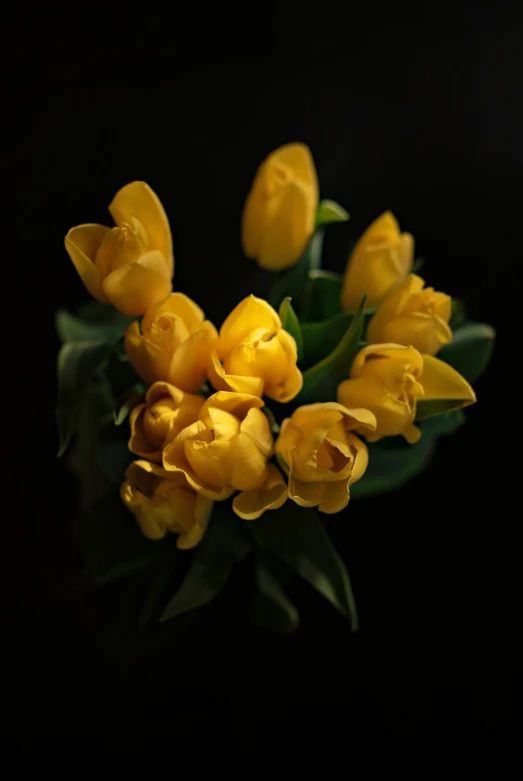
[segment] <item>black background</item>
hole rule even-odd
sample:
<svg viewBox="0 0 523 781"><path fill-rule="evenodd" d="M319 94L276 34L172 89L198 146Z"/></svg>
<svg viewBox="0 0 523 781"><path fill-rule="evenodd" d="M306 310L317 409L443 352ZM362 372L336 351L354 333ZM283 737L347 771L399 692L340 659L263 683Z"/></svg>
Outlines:
<svg viewBox="0 0 523 781"><path fill-rule="evenodd" d="M154 732L201 730L204 725L251 723L256 714L267 723L288 719L288 730L306 720L313 729L343 729L348 721L389 730L505 728L511 719L516 608L515 515L510 481L517 479L510 437L519 426L514 371L518 358L520 220L523 126L520 101L522 18L503 12L439 7L402 18L377 11L267 10L242 17L218 13L124 15L40 16L21 14L5 29L5 169L12 215L3 227L9 283L3 285L8 397L3 413L14 428L3 448L9 465L4 485L6 582L3 621L10 659L5 672L12 724L24 720L26 730L85 733L136 725L135 710ZM54 309L74 309L88 298L63 247L63 235L75 223L108 221L107 204L125 182L143 178L158 192L171 221L176 259L175 288L193 296L216 323L248 292L265 293L269 277L243 258L238 237L242 205L258 163L276 146L296 139L308 143L315 157L322 195L339 201L351 212L351 222L328 230L326 267L342 271L348 243L381 211L392 208L403 229L413 233L431 285L464 298L472 318L492 323L499 336L489 373L477 384L478 404L467 412L468 426L442 443L431 469L397 494L354 504L325 523L349 567L360 612L361 631L353 637L342 619L307 588L296 583L292 594L301 605L302 624L294 638L265 636L247 624L250 573L243 569L210 610L184 623L172 643L151 649L108 641L107 616L120 607L117 590L75 603L69 585L81 563L67 531L77 502L75 482L56 458Z"/></svg>

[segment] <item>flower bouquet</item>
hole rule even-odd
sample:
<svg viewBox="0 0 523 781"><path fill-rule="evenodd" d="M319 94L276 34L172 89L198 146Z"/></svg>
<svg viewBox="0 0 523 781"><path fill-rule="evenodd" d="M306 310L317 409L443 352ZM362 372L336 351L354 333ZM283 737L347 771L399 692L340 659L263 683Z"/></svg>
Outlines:
<svg viewBox="0 0 523 781"><path fill-rule="evenodd" d="M157 619L162 623L208 603L220 592L238 561L251 560L256 589L252 604L253 621L274 629L291 630L298 625L299 613L286 594L287 581L295 573L310 583L357 628L358 619L348 573L324 529L322 517L342 511L348 502L400 487L428 465L440 436L449 435L464 423L463 408L477 400L472 385L487 366L493 348L493 328L469 321L460 302L424 284L415 255L413 235L402 233L391 212L380 215L354 244L344 276L322 269L323 234L330 225L348 220L348 213L334 201L320 200L314 163L308 147L297 142L277 149L259 166L242 215L242 243L245 255L275 275L268 301L251 294L236 305L218 329L186 294L172 291L174 263L169 222L159 198L147 184L136 181L121 188L108 208L115 227L87 223L71 229L64 240L67 251L92 298L76 315L60 310L55 320L62 347L58 356L58 417L61 456L74 441L69 463L81 483L81 511L75 526L91 581L98 585L148 572L149 576L136 617L142 627Z"/></svg>

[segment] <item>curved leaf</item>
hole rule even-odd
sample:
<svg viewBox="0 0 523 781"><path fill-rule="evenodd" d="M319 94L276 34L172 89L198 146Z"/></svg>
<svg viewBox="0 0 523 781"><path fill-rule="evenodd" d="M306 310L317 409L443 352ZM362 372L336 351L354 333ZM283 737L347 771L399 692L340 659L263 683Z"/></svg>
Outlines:
<svg viewBox="0 0 523 781"><path fill-rule="evenodd" d="M349 213L339 204L333 200L323 199L319 203L316 215L316 226L325 225L334 223L347 222L350 218Z"/></svg>
<svg viewBox="0 0 523 781"><path fill-rule="evenodd" d="M358 621L356 608L349 577L345 565L329 539L317 514L313 509L299 507L288 501L281 509L267 514L248 524L248 528L254 536L258 544L271 550L311 585L324 597L346 618L350 621L353 631L357 631Z"/></svg>
<svg viewBox="0 0 523 781"><path fill-rule="evenodd" d="M95 374L108 358L111 350L111 343L106 341L78 341L64 344L60 350L58 358L58 395L56 413L59 431L59 445L58 458L65 452L74 434L78 422L79 414L86 388Z"/></svg>
<svg viewBox="0 0 523 781"><path fill-rule="evenodd" d="M195 549L194 556L188 573L178 590L171 599L160 616L160 624L189 611L204 606L214 599L228 580L234 564L244 558L250 550L249 542L229 504L215 503L212 517L203 539Z"/></svg>
<svg viewBox="0 0 523 781"><path fill-rule="evenodd" d="M90 341L113 340L120 338L125 332L128 326L135 318L128 317L120 313L112 307L107 307L112 314L103 312L103 319L97 320L92 318L86 318L74 315L64 309L58 310L55 315L55 328L62 343L82 341Z"/></svg>
<svg viewBox="0 0 523 781"><path fill-rule="evenodd" d="M301 258L296 265L289 270L281 273L269 293L269 303L277 310L285 297L290 297L294 300L297 313L301 314L299 304L300 296L303 292L308 278L309 272L320 267L322 254L324 230L319 227L310 239Z"/></svg>
<svg viewBox="0 0 523 781"><path fill-rule="evenodd" d="M294 310L291 303L291 297L285 297L281 303L279 309L279 315L282 322L282 327L295 339L297 347L298 361L300 361L303 351L303 344L300 323Z"/></svg>
<svg viewBox="0 0 523 781"><path fill-rule="evenodd" d="M303 309L303 319L307 321L321 321L339 314L341 310L341 297L343 282L343 276L333 272L318 269L310 271L303 295L304 302Z"/></svg>
<svg viewBox="0 0 523 781"><path fill-rule="evenodd" d="M381 447L377 444L368 444L369 464L363 477L351 486L350 491L351 499L363 498L391 491L399 488L425 469L434 454L436 442L436 437L423 435L416 444L405 447L391 448Z"/></svg>
<svg viewBox="0 0 523 781"><path fill-rule="evenodd" d="M452 341L438 352L437 357L453 367L470 383L474 383L484 372L488 365L494 348L495 331L489 324L468 322L454 332Z"/></svg>
<svg viewBox="0 0 523 781"><path fill-rule="evenodd" d="M264 628L279 632L293 632L299 624L299 615L296 608L286 595L283 589L284 584L289 578L289 568L275 556L266 551L259 554L256 567L256 580L258 591L251 612L251 619L255 624Z"/></svg>
<svg viewBox="0 0 523 781"><path fill-rule="evenodd" d="M339 343L333 351L323 359L303 373L303 386L295 401L300 404L317 401L327 401L335 399L337 386L341 380L348 376L353 361L360 347L360 342L363 329L365 297L364 296L347 330Z"/></svg>
<svg viewBox="0 0 523 781"><path fill-rule="evenodd" d="M306 322L301 324L302 337L303 343L303 352L302 359L300 366L305 369L309 368L320 361L337 347L352 321L354 314L343 312L328 319L320 322Z"/></svg>

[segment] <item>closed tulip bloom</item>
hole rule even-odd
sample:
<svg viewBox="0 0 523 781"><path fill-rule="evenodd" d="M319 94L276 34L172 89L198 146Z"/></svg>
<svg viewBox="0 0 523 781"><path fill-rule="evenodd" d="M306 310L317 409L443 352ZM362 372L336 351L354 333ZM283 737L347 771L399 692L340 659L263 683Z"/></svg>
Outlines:
<svg viewBox="0 0 523 781"><path fill-rule="evenodd" d="M217 338L217 332L211 322L204 320L204 313L190 298L180 293L173 293L151 307L142 320L140 329L138 322L133 322L127 330L124 341L124 346L130 361L139 376L149 385L157 381L164 381L188 393L193 393L199 390L205 380L213 346Z"/></svg>
<svg viewBox="0 0 523 781"><path fill-rule="evenodd" d="M244 208L242 224L242 244L246 256L257 261L260 266L269 270L282 270L294 265L302 254L314 230L319 197L317 177L313 159L308 147L301 143L291 143L278 148L268 156L258 169Z"/></svg>
<svg viewBox="0 0 523 781"><path fill-rule="evenodd" d="M260 396L265 395L279 402L287 402L296 396L301 389L303 381L301 373L297 366L297 349L295 339L282 328L281 320L273 308L265 300L249 295L227 317L220 330L219 338L212 353L209 369L209 378L216 390L228 390Z"/></svg>
<svg viewBox="0 0 523 781"><path fill-rule="evenodd" d="M193 548L202 539L212 512L213 502L193 490L188 484L181 472L169 473L160 466L144 460L140 460L130 464L125 473L125 480L120 491L122 500L134 515L143 535L152 540L161 539L169 532L178 534L177 547L183 549Z"/></svg>
<svg viewBox="0 0 523 781"><path fill-rule="evenodd" d="M163 467L169 471L181 471L195 490L213 500L227 499L235 490L248 491L262 486L268 477L267 461L273 453L273 440L267 419L261 408L264 404L260 398L246 394L227 392L217 392L206 400L196 422L182 430L163 450Z"/></svg>
<svg viewBox="0 0 523 781"><path fill-rule="evenodd" d="M412 266L414 255L414 241L411 234L401 232L397 221L391 212L387 211L375 220L367 229L358 241L349 258L343 286L341 303L344 310L358 307L364 295L367 295L366 306L371 307L378 305L394 286L406 277Z"/></svg>
<svg viewBox="0 0 523 781"><path fill-rule="evenodd" d="M354 428L368 432L373 431L376 425L374 414L366 409L347 408L334 402L305 405L297 409L290 417L283 421L276 445L277 459L289 474L288 494L297 504L307 507L317 506L320 512L337 513L348 504L350 486L362 477L368 465L368 451L363 441L353 433Z"/></svg>
<svg viewBox="0 0 523 781"><path fill-rule="evenodd" d="M433 287L426 287L423 278L411 273L406 279L395 287L385 298L378 311L370 321L367 332L367 340L371 343L395 343L405 345L411 345L424 354L435 355L442 346L452 341L452 332L449 326L451 311L451 297L443 293L434 291Z"/></svg>
<svg viewBox="0 0 523 781"><path fill-rule="evenodd" d="M149 389L146 395L145 402L137 406L131 411L129 419L131 431L129 442L129 450L139 456L147 460L161 462L163 448L169 442L184 428L197 420L198 415L205 400L202 396L185 393L178 388L165 382L156 382Z"/></svg>
<svg viewBox="0 0 523 781"><path fill-rule="evenodd" d="M402 435L411 444L417 441L422 434L414 423L417 400L453 399L462 402L461 406L472 404L476 399L473 389L457 371L442 361L430 355L423 355L413 347L393 344L377 344L363 348L354 359L349 379L341 382L338 388L337 396L340 403L349 406L365 405L375 416L377 425L374 431L369 433L357 428L371 443L385 436Z"/></svg>
<svg viewBox="0 0 523 781"><path fill-rule="evenodd" d="M126 315L139 317L154 303L168 295L171 290L174 264L171 233L167 217L158 197L146 183L137 181L127 185L118 192L109 207L109 211L117 226L112 228L97 224L85 224L72 228L65 238L65 245L79 275L92 296L102 302L111 304Z"/></svg>

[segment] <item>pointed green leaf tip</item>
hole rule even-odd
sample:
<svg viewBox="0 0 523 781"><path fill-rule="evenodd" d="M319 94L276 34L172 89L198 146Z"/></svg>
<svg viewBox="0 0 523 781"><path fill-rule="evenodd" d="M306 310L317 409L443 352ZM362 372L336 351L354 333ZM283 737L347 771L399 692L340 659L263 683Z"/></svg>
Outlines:
<svg viewBox="0 0 523 781"><path fill-rule="evenodd" d="M316 226L348 221L350 217L349 213L338 203L332 200L325 199L320 202L316 214Z"/></svg>

